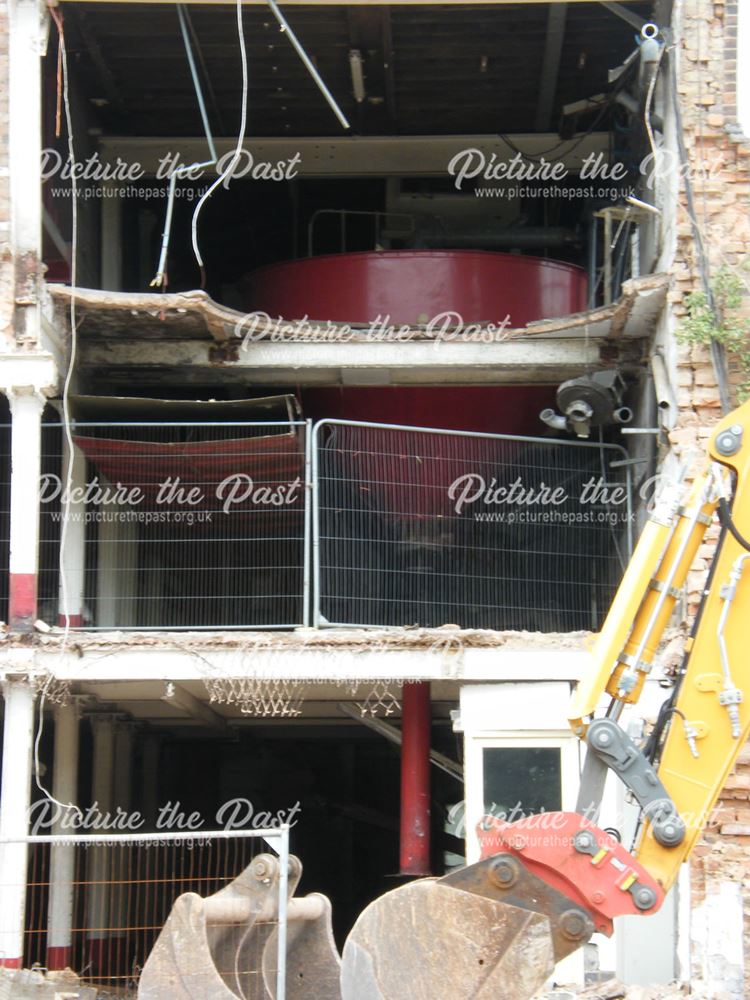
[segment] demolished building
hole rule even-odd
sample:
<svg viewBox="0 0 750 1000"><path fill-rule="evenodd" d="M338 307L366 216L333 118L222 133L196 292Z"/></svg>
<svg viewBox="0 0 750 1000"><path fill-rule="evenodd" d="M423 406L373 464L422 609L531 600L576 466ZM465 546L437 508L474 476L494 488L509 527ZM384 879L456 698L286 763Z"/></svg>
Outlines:
<svg viewBox="0 0 750 1000"><path fill-rule="evenodd" d="M609 3L294 2L275 4L188 4L12 0L0 14L0 324L3 328L0 527L4 722L0 828L5 844L0 871L0 965L72 968L102 989L132 986L176 895L191 888L207 896L248 861L239 848L134 847L128 856L32 843L29 834L62 833L66 817L44 792L90 816L67 832L125 831L125 817L140 816L134 833L292 824L292 847L305 863L304 887L330 895L339 940L365 905L399 878L439 873L479 854L474 828L488 810L507 814L573 807L580 774L579 746L564 716L570 690L585 668L588 636L601 626L657 484L693 459L743 379L742 358L685 335L698 293L718 295L715 277L747 273L749 174L737 0ZM742 898L750 824L748 758L731 778L693 864L658 917L633 919L570 962L560 977L581 983L610 975L645 985L705 975L735 990L743 974ZM685 622L696 611L710 549L703 547L680 606ZM618 827L631 822L625 798L613 787L606 807ZM652 688L670 683L669 649Z"/></svg>

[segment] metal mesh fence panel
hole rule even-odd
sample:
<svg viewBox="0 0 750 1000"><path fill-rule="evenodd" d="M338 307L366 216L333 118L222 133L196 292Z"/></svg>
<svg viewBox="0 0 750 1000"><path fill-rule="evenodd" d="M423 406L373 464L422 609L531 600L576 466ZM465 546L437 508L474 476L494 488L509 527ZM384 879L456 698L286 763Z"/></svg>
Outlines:
<svg viewBox="0 0 750 1000"><path fill-rule="evenodd" d="M230 628L280 628L306 624L307 595L306 425L302 423L132 424L74 424L74 459L71 489L66 492L68 464L66 439L60 424L47 424L43 431L40 546L39 615L50 624L63 624L66 613L72 626L91 628L219 629ZM59 554L64 517L66 534L64 546L65 594L61 587Z"/></svg>
<svg viewBox="0 0 750 1000"><path fill-rule="evenodd" d="M51 837L29 838L23 968L70 968L86 984L95 986L99 997L122 996L135 998L142 970L178 898L189 892L205 899L224 889L250 866L268 857L263 836L274 836L274 846L281 851L278 833L257 831L252 835L204 835L128 837L69 838L63 847ZM214 920L206 932L215 965L211 971L240 995L251 997L267 995L254 980L276 980L278 963L275 950L265 949L270 934L279 924L279 887L271 890L275 905L261 927L249 934L247 923L226 917ZM72 852L71 879L55 884L53 859L55 850ZM208 977L209 970L194 969L195 978Z"/></svg>
<svg viewBox="0 0 750 1000"><path fill-rule="evenodd" d="M569 631L599 627L628 557L631 512L627 466L617 466L625 451L617 446L323 420L314 431L314 570L317 624L436 627L447 624L473 628L544 631Z"/></svg>

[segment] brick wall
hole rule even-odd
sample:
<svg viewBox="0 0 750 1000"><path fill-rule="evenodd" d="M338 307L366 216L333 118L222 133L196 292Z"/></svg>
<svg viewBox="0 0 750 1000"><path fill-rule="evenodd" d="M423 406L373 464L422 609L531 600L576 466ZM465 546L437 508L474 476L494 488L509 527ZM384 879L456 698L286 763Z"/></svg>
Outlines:
<svg viewBox="0 0 750 1000"><path fill-rule="evenodd" d="M745 995L750 995L750 746L746 746L741 753L735 773L728 780L700 843L695 849L691 866L691 903L694 910L700 907L708 894L716 891L721 881L730 881L741 886L745 904L744 911Z"/></svg>
<svg viewBox="0 0 750 1000"><path fill-rule="evenodd" d="M682 5L681 51L678 90L682 111L686 147L691 165L697 221L700 225L713 274L722 268L734 269L748 286L750 270L741 270L750 257L750 144L740 131L736 121L737 0L687 0ZM747 992L750 996L750 747L744 748L734 775L729 779L693 862L693 902L696 906L724 879L742 884L745 901L745 953ZM672 446L686 460L704 453L707 436L721 414L718 387L710 353L705 346L676 345L679 422L671 434ZM685 294L702 289L697 254L683 186L677 223L677 245L670 302L677 326L686 315ZM717 531L701 549L688 581L688 612L696 611ZM730 380L734 386L738 380L737 368L729 357ZM750 318L750 296L742 310Z"/></svg>
<svg viewBox="0 0 750 1000"><path fill-rule="evenodd" d="M0 9L0 338L12 338L13 273L9 242L10 238L10 216L8 162L8 25L6 4L1 4Z"/></svg>
<svg viewBox="0 0 750 1000"><path fill-rule="evenodd" d="M723 267L741 274L746 285L750 279L750 271L743 270L743 264L750 259L750 142L739 132L736 117L737 0L686 0L684 4L678 87L695 204L695 216L701 230L713 275ZM702 445L692 428L714 424L721 410L709 351L703 347L678 345L678 400L682 416L673 443L679 450ZM677 224L678 246L672 271L673 283L669 298L677 322L687 314L683 301L687 293L701 289L697 252L684 187L680 199Z"/></svg>
<svg viewBox="0 0 750 1000"><path fill-rule="evenodd" d="M726 268L740 276L746 286L750 285L750 141L739 133L736 116L737 0L684 0L682 11L678 88L693 191L695 217L701 232L712 276ZM670 436L674 450L691 464L701 459L711 429L722 413L715 371L708 346L681 344L676 343L678 423ZM677 241L669 300L677 328L687 315L685 295L703 289L696 244L684 184L678 204ZM689 580L689 612L696 611L711 550L704 545ZM728 358L730 386L735 403L739 370L732 357ZM750 318L750 295L742 311Z"/></svg>

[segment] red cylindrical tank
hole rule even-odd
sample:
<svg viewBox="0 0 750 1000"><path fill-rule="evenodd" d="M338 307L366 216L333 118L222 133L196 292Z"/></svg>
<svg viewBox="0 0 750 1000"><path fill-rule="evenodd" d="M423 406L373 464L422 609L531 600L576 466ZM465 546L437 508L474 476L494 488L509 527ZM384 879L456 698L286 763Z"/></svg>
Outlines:
<svg viewBox="0 0 750 1000"><path fill-rule="evenodd" d="M508 326L519 327L532 321L575 313L586 308L586 278L583 269L570 264L535 257L482 251L440 250L406 250L327 255L270 265L250 273L243 283L247 310L262 311L275 318L320 320L364 324L380 321L401 325L426 324L446 311L453 311L461 318L451 326L470 323L502 323L509 316Z"/></svg>

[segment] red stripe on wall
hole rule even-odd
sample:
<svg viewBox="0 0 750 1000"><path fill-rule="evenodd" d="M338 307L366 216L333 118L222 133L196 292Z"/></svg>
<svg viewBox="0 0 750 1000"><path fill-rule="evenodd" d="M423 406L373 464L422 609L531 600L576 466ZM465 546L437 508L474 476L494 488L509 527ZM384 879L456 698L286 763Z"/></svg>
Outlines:
<svg viewBox="0 0 750 1000"><path fill-rule="evenodd" d="M71 946L59 946L57 947L48 947L47 952L47 963L48 969L53 971L60 970L71 967L72 955L72 950Z"/></svg>
<svg viewBox="0 0 750 1000"><path fill-rule="evenodd" d="M12 628L30 628L37 616L37 577L35 573L11 573L9 580L9 623Z"/></svg>

